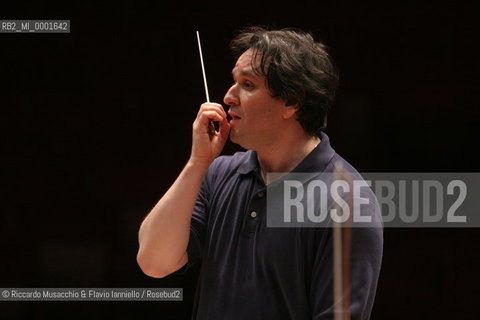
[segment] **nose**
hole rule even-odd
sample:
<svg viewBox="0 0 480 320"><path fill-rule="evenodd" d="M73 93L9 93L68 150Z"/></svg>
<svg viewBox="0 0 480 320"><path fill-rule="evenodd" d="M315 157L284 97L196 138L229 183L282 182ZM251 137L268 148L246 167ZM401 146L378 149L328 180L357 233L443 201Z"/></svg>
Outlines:
<svg viewBox="0 0 480 320"><path fill-rule="evenodd" d="M232 106L239 105L239 101L238 96L236 90L236 84L233 84L229 89L225 95L224 98L224 103L227 105Z"/></svg>

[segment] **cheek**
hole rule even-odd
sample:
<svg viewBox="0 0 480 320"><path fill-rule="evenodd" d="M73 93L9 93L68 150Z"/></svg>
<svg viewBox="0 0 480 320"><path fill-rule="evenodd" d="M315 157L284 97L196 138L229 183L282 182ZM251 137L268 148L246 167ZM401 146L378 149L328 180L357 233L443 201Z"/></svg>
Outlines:
<svg viewBox="0 0 480 320"><path fill-rule="evenodd" d="M274 121L279 117L281 118L280 110L278 101L272 99L268 93L260 92L256 91L254 92L242 92L241 97L241 104L243 107L243 115L251 124L255 124L256 127L261 126L265 126Z"/></svg>
<svg viewBox="0 0 480 320"><path fill-rule="evenodd" d="M257 118L261 118L265 120L273 121L279 117L281 117L278 106L270 99L262 99L256 105L256 109L252 110L255 115Z"/></svg>
<svg viewBox="0 0 480 320"><path fill-rule="evenodd" d="M263 108L256 109L251 112L248 117L249 122L251 126L252 130L259 132L270 131L272 130L272 127L277 127L278 124L276 120L275 113L265 105L266 110Z"/></svg>

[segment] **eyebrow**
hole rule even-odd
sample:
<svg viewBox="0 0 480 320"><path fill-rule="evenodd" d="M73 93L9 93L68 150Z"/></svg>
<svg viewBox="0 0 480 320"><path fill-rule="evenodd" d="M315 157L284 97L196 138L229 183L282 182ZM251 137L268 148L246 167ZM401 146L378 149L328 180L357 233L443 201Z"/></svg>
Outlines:
<svg viewBox="0 0 480 320"><path fill-rule="evenodd" d="M243 69L244 70L239 71L239 74L242 76L254 77L258 77L259 76L251 71L247 71ZM233 69L232 72L232 76L236 75L235 74L235 69Z"/></svg>

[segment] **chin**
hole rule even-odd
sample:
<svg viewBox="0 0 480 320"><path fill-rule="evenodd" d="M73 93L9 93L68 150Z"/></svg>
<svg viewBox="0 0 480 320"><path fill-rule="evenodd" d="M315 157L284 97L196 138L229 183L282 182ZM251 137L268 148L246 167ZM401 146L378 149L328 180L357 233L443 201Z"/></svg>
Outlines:
<svg viewBox="0 0 480 320"><path fill-rule="evenodd" d="M236 144L240 144L236 136L231 131L229 137L231 142Z"/></svg>
<svg viewBox="0 0 480 320"><path fill-rule="evenodd" d="M231 142L235 144L240 145L241 147L245 149L249 149L247 144L245 144L245 141L243 141L236 136L233 132L230 132L230 136L229 137Z"/></svg>

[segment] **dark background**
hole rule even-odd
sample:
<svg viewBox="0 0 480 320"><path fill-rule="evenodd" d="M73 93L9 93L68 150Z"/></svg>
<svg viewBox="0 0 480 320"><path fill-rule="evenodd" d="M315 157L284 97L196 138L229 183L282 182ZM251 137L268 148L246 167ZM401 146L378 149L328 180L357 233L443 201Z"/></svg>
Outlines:
<svg viewBox="0 0 480 320"><path fill-rule="evenodd" d="M328 44L340 69L341 84L327 130L334 148L361 172L478 172L478 139L480 66L477 25L480 15L480 6L473 1L387 1L378 3L325 1L298 1L287 3L231 2L209 1L196 4L124 1L87 3L17 1L0 7L0 19L71 19L71 34L0 34L0 114L1 144L0 287L184 287L184 302L0 302L0 315L9 319L75 318L160 319L187 319L190 313L198 267L186 275L155 279L144 276L136 264L137 232L142 219L174 180L189 156L192 123L199 105L205 99L195 33L197 29L201 34L211 99L220 103L231 82L230 72L234 62L228 50L228 42L238 28L253 24L303 28ZM480 229L386 229L384 257L372 319L478 319L480 254ZM229 143L223 153L228 154L240 149Z"/></svg>

